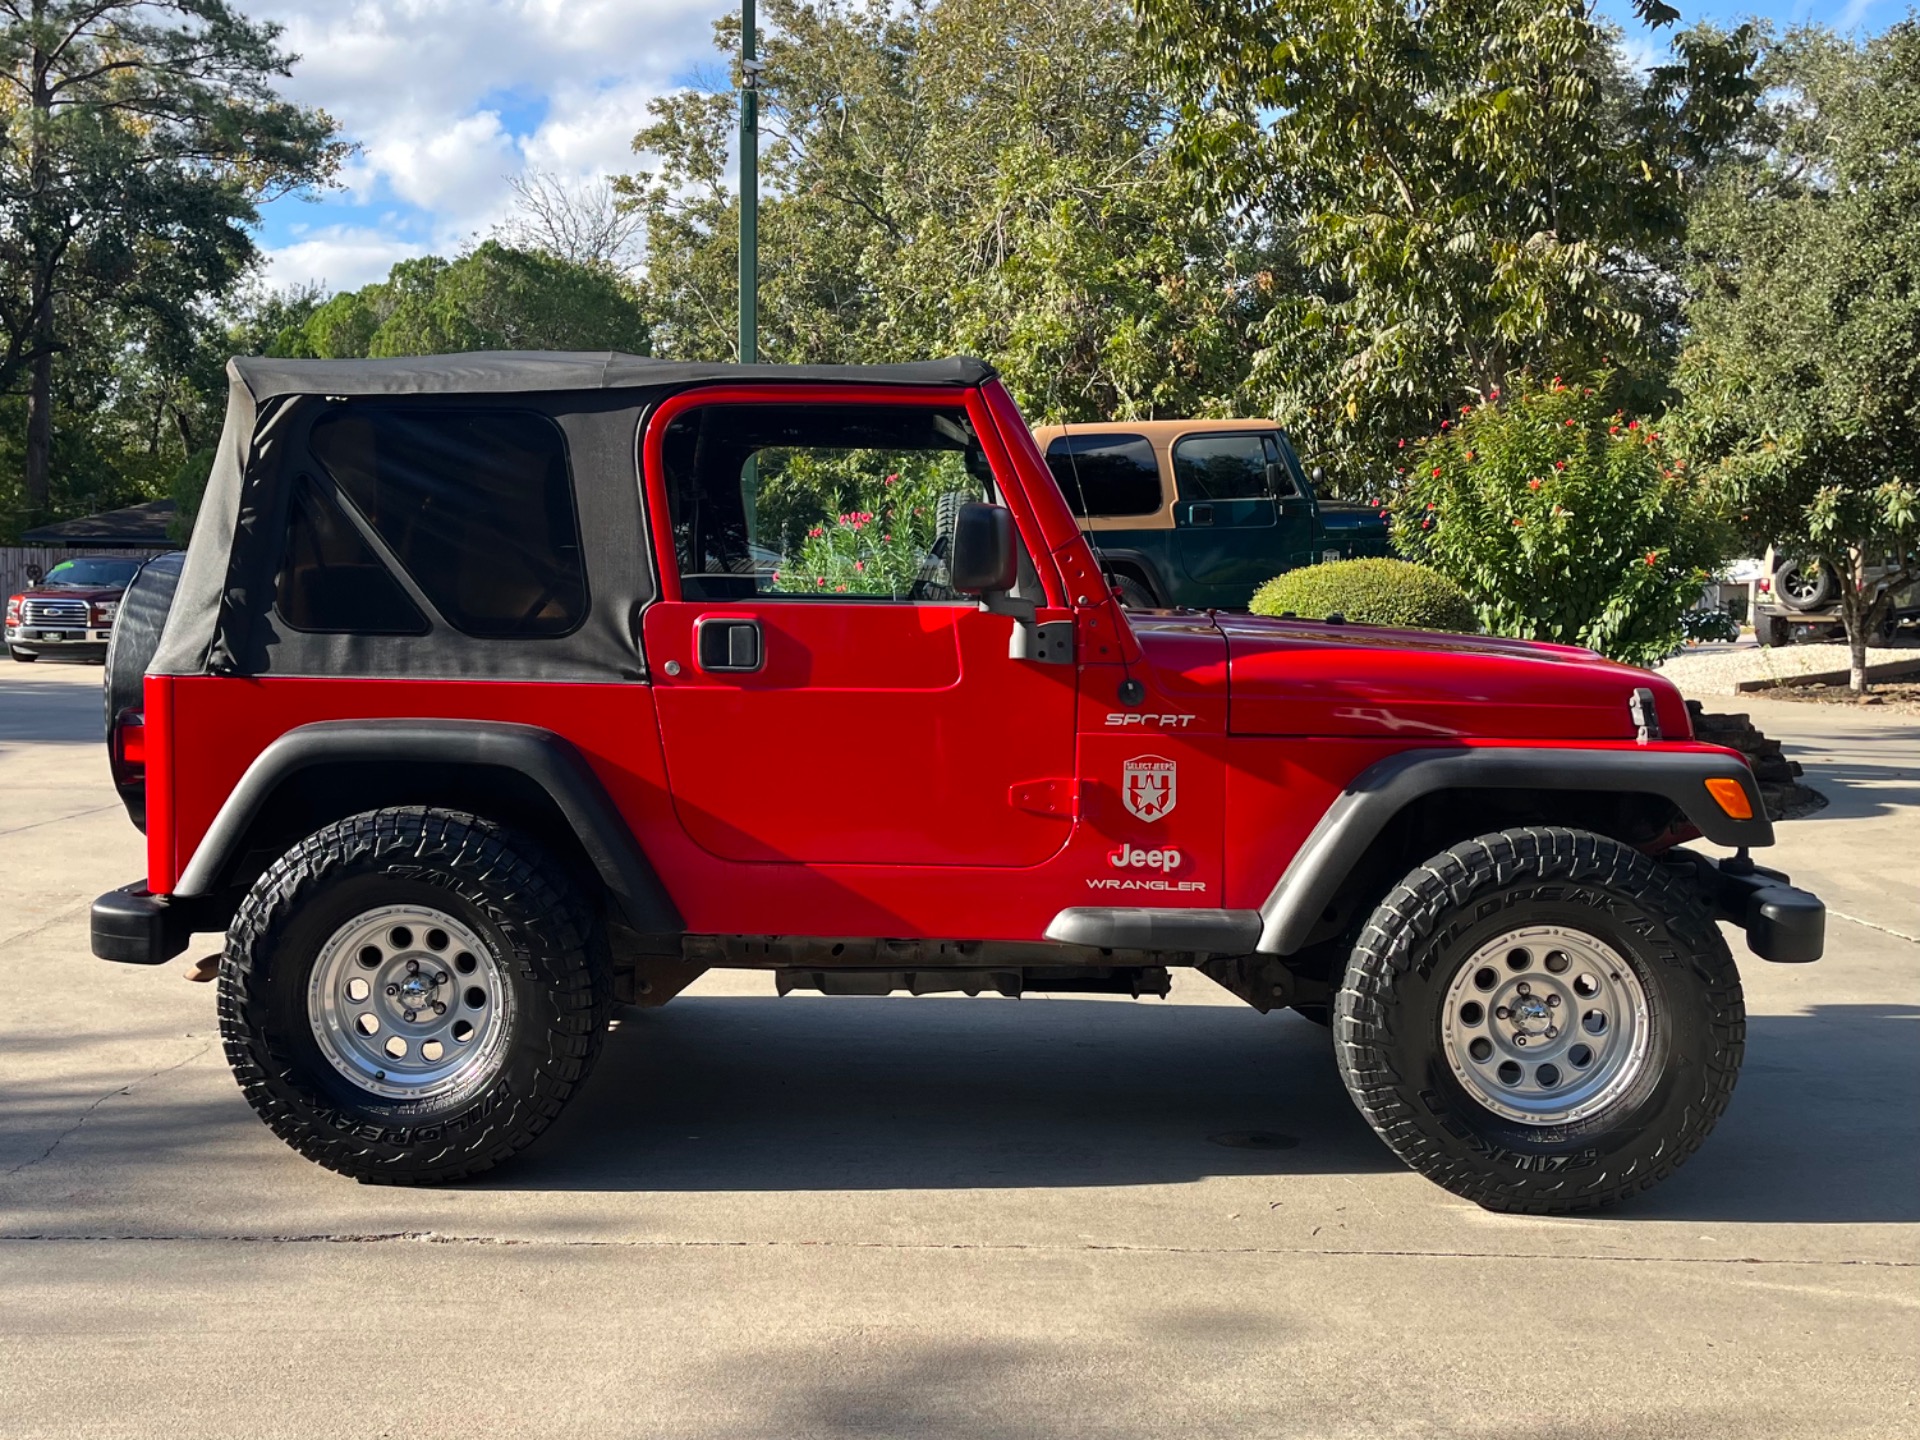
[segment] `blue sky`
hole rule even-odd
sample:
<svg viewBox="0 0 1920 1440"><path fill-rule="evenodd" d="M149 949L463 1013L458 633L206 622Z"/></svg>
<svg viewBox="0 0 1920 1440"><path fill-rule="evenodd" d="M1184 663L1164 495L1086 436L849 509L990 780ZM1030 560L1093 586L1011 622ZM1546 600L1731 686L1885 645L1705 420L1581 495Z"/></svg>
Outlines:
<svg viewBox="0 0 1920 1440"><path fill-rule="evenodd" d="M396 260L426 253L450 253L486 234L509 207L508 177L532 167L576 181L634 168L628 142L646 118L645 103L711 68L710 23L733 5L713 0L239 0L244 11L285 24L284 46L303 57L285 88L292 98L328 109L362 150L341 174L342 186L314 200L286 198L266 208L261 233L273 285L312 281L347 289L381 277ZM1763 0L1745 5L1676 1L1685 18L1732 22L1756 12L1783 24L1816 19L1847 29L1882 29L1905 13L1908 0ZM1630 0L1602 0L1606 9L1634 32L1630 42L1644 62L1656 58L1662 43L1632 25Z"/></svg>

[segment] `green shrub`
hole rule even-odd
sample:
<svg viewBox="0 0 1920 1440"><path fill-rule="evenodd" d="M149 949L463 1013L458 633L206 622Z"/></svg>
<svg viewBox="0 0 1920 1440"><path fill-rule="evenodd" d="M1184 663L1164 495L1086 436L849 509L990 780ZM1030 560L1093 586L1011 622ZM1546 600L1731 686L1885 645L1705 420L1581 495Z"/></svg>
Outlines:
<svg viewBox="0 0 1920 1440"><path fill-rule="evenodd" d="M1331 562L1289 571L1265 583L1253 596L1250 607L1255 614L1274 616L1291 613L1314 620L1339 612L1350 622L1406 628L1471 633L1479 627L1471 600L1457 585L1432 569L1400 560L1367 558Z"/></svg>
<svg viewBox="0 0 1920 1440"><path fill-rule="evenodd" d="M1556 379L1542 390L1468 407L1438 435L1406 447L1408 475L1392 506L1393 542L1404 555L1441 571L1468 593L1489 633L1587 646L1615 660L1652 665L1681 644L1684 614L1696 603L1710 572L1728 558L1734 545L1715 497L1670 454L1654 428L1619 411L1606 397L1610 376L1572 387Z"/></svg>

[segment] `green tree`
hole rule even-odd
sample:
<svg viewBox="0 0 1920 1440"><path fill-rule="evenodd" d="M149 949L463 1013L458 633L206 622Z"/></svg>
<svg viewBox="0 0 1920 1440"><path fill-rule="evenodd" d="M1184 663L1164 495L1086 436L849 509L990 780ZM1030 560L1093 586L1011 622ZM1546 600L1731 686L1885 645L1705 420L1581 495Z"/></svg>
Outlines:
<svg viewBox="0 0 1920 1440"><path fill-rule="evenodd" d="M1796 30L1770 49L1759 72L1768 97L1746 150L1720 167L1694 207L1691 337L1679 369L1681 435L1693 453L1714 465L1756 547L1771 543L1815 560L1837 577L1851 654L1851 687L1864 694L1867 640L1884 623L1894 590L1920 576L1914 553L1920 542L1920 20L1912 18L1858 44L1819 28Z"/></svg>
<svg viewBox="0 0 1920 1440"><path fill-rule="evenodd" d="M651 353L648 321L634 289L606 266L573 263L543 252L516 250L489 240L454 261L430 256L395 264L386 281L334 296L276 336L270 349L277 354L331 358L432 354L488 349L622 350L638 354Z"/></svg>
<svg viewBox="0 0 1920 1440"><path fill-rule="evenodd" d="M1216 214L1262 213L1295 239L1305 276L1266 314L1250 391L1322 457L1349 491L1381 486L1380 456L1463 401L1492 394L1521 372L1582 374L1612 358L1644 386L1657 383L1674 340L1673 278L1690 180L1734 132L1752 106L1751 32L1696 29L1676 37L1672 62L1635 74L1592 0L1407 3L1403 0L1140 0L1148 48L1179 98L1175 151ZM1669 26L1678 13L1658 0L1634 0L1641 19Z"/></svg>
<svg viewBox="0 0 1920 1440"><path fill-rule="evenodd" d="M1468 592L1487 631L1496 634L1586 646L1627 664L1654 665L1683 640L1682 616L1699 600L1705 581L1728 558L1732 543L1715 491L1692 476L1656 429L1614 405L1612 378L1603 374L1582 385L1552 384L1483 405L1465 405L1435 436L1406 448L1408 474L1392 507L1393 541L1405 556L1437 569Z"/></svg>
<svg viewBox="0 0 1920 1440"><path fill-rule="evenodd" d="M137 345L185 347L202 302L227 290L258 258L251 232L261 199L327 181L344 152L328 115L281 101L272 84L294 61L277 48L280 26L244 19L224 0L0 0L0 394L25 389L24 502L30 512L46 511L55 454L56 363L99 334Z"/></svg>
<svg viewBox="0 0 1920 1440"><path fill-rule="evenodd" d="M1117 0L819 0L767 0L762 45L761 339L765 358L790 361L892 360L955 351L977 352L997 364L1030 414L1064 419L1218 412L1232 408L1244 368L1249 329L1277 293L1275 257L1256 224L1202 219L1167 153L1168 104L1144 74L1128 9ZM653 169L626 178L623 190L648 219L647 287L666 353L714 358L734 353L738 203L728 184L735 96L692 89L658 101L634 148L655 158ZM737 19L716 24L717 48L738 57Z"/></svg>

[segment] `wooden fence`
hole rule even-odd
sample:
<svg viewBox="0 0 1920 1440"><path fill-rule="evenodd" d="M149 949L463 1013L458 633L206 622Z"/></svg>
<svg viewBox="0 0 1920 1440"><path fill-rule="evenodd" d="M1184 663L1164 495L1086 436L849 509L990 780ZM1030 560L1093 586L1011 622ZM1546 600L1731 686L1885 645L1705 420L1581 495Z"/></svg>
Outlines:
<svg viewBox="0 0 1920 1440"><path fill-rule="evenodd" d="M37 564L44 573L61 561L85 555L100 555L126 559L143 560L165 552L163 548L147 549L102 549L83 547L45 546L0 546L0 600L26 587L28 583L27 566Z"/></svg>

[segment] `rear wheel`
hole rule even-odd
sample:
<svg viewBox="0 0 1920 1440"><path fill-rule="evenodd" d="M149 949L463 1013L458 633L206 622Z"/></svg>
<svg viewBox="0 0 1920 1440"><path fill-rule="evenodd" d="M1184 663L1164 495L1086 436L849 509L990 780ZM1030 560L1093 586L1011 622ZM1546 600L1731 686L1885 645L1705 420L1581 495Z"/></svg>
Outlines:
<svg viewBox="0 0 1920 1440"><path fill-rule="evenodd" d="M247 895L229 932L220 972L220 1018L228 1058L248 1102L289 1146L328 1168L374 1183L430 1183L479 1173L524 1147L549 1125L585 1077L598 1050L609 1007L605 940L595 914L563 871L531 841L469 814L397 808L349 817L311 836L272 866Z"/></svg>
<svg viewBox="0 0 1920 1440"><path fill-rule="evenodd" d="M1783 647L1789 644L1791 640L1790 623L1782 617L1762 616L1756 626L1756 639L1758 644L1764 647Z"/></svg>
<svg viewBox="0 0 1920 1440"><path fill-rule="evenodd" d="M1336 1045L1341 1071L1358 1106L1378 1134L1406 1163L1451 1191L1492 1210L1557 1213L1600 1207L1647 1189L1672 1172L1703 1141L1731 1096L1744 1048L1744 1009L1737 971L1711 915L1679 874L1604 836L1540 827L1503 832L1454 846L1413 872L1376 909L1354 950L1336 1006Z"/></svg>

